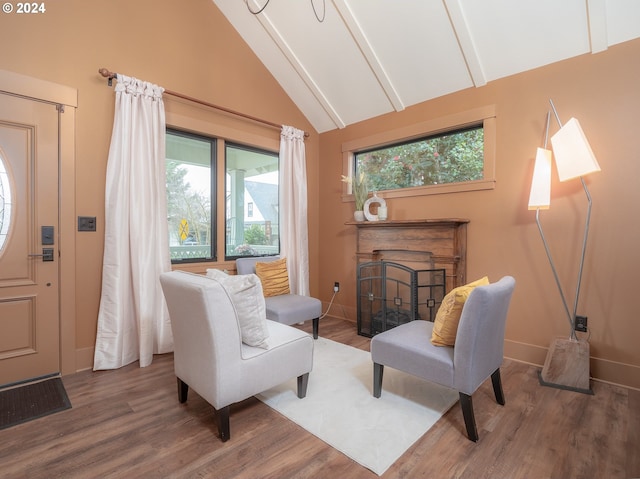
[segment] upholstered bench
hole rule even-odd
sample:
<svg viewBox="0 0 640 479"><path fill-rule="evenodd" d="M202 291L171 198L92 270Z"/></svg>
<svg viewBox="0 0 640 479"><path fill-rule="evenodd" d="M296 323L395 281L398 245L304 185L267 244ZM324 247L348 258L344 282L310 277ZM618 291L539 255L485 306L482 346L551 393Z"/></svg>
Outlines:
<svg viewBox="0 0 640 479"><path fill-rule="evenodd" d="M288 293L271 296L265 295L266 318L283 324L290 325L303 322L312 319L313 335L314 340L318 338L319 320L322 313L322 304L320 300L312 297ZM261 262L272 262L282 259L278 256L271 256L267 257L257 257L237 258L236 265L237 274L256 274L256 263Z"/></svg>

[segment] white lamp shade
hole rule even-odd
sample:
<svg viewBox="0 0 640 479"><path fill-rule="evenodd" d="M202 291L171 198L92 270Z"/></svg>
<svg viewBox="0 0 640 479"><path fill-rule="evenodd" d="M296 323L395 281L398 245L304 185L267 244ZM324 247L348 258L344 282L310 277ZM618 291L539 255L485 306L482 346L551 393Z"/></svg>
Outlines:
<svg viewBox="0 0 640 479"><path fill-rule="evenodd" d="M558 174L560 181L564 181L585 175L593 172L600 171L600 167L579 123L577 119L571 118L556 134L552 136L551 141L556 162Z"/></svg>
<svg viewBox="0 0 640 479"><path fill-rule="evenodd" d="M551 170L552 151L538 147L536 156L530 194L528 208L529 210L540 209L548 209L550 205Z"/></svg>

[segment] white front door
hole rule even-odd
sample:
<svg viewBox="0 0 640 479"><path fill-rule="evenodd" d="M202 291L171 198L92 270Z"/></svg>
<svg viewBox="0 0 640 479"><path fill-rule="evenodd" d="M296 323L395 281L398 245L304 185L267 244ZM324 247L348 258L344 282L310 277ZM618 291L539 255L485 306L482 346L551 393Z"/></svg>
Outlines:
<svg viewBox="0 0 640 479"><path fill-rule="evenodd" d="M59 263L59 114L55 105L0 93L0 385L60 372Z"/></svg>

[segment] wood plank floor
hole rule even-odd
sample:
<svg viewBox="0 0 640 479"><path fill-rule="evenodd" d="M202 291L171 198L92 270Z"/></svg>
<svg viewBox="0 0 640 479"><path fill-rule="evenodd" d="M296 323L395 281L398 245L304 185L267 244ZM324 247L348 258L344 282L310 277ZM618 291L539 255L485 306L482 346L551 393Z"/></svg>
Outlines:
<svg viewBox="0 0 640 479"><path fill-rule="evenodd" d="M231 440L225 443L219 441L211 407L192 391L185 406L178 403L171 354L156 357L152 365L142 370L134 364L115 371L82 372L63 378L73 409L0 431L0 477L15 478L295 478L373 478L378 477L254 398L233 406L231 412ZM474 402L480 441L474 444L466 439L462 415L457 404L384 474L382 478L625 478L640 477L640 392L593 381L594 396L539 386L536 367L507 360L501 370L507 405L496 405L489 380L475 393ZM355 324L327 317L321 322L320 335L368 351L369 339L356 335ZM310 332L310 324L300 327Z"/></svg>

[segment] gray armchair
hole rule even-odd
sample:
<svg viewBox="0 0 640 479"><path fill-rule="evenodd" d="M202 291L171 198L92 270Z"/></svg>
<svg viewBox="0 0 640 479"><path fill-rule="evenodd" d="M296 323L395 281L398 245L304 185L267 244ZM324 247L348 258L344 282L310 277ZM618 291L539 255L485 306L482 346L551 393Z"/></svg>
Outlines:
<svg viewBox="0 0 640 479"><path fill-rule="evenodd" d="M473 409L472 395L487 378L491 377L496 400L501 406L505 404L500 375L500 367L502 363L506 317L516 280L507 275L499 281L489 285L476 287L465 302L459 323L454 347L436 346L431 343L433 323L422 320L412 321L374 336L371 341L371 354L374 365L373 395L379 399L381 395L384 366L388 366L458 391L468 437L473 441L479 440Z"/></svg>
<svg viewBox="0 0 640 479"><path fill-rule="evenodd" d="M180 403L186 402L189 386L214 407L219 434L222 441L230 439L229 413L231 404L241 401L297 376L297 396L305 398L309 373L312 369L313 353L313 339L306 333L295 328L264 319L268 335L268 345L261 347L253 347L242 342L241 329L237 315L237 309L227 291L220 282L203 276L180 271L175 271L161 274L160 279L170 316L174 342L174 367L178 385L178 398Z"/></svg>
<svg viewBox="0 0 640 479"><path fill-rule="evenodd" d="M303 322L307 320L312 320L313 338L317 340L319 329L319 319L322 313L322 304L320 300L312 297L294 294L282 294L284 295L273 296L265 298L266 314L268 319L284 324L291 325ZM281 258L278 256L271 256L267 257L254 257L240 258L236 259L236 266L237 274L254 274L256 271L256 263L274 261Z"/></svg>

